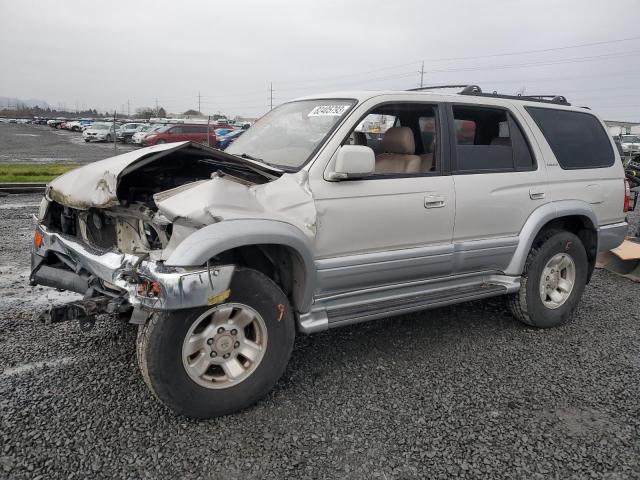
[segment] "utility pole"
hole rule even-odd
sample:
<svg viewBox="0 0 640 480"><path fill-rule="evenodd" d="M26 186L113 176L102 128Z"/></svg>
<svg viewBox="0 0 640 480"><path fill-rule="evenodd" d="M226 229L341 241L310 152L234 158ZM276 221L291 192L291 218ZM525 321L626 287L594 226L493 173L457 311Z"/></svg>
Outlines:
<svg viewBox="0 0 640 480"><path fill-rule="evenodd" d="M274 109L273 108L273 85L274 84L270 83L270 90L269 88L270 94L270 110Z"/></svg>
<svg viewBox="0 0 640 480"><path fill-rule="evenodd" d="M423 88L424 69L424 61L422 61L421 68L420 84L420 88Z"/></svg>
<svg viewBox="0 0 640 480"><path fill-rule="evenodd" d="M157 96L155 100L156 112L156 117L158 117L159 108L158 107L158 100Z"/></svg>
<svg viewBox="0 0 640 480"><path fill-rule="evenodd" d="M114 147L114 154L117 155L117 147L116 130L116 126L115 128L116 122L117 113L114 109L113 126L113 131L112 131Z"/></svg>
<svg viewBox="0 0 640 480"><path fill-rule="evenodd" d="M199 90L197 97L198 99L198 112L201 112L201 95Z"/></svg>
<svg viewBox="0 0 640 480"><path fill-rule="evenodd" d="M128 98L127 103L127 115L129 118L130 114L130 101Z"/></svg>

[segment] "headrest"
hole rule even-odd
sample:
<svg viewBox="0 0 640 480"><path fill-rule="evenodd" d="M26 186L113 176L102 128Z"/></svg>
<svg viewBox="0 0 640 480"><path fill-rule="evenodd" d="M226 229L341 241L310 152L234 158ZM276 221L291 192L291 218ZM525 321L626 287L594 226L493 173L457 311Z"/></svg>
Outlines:
<svg viewBox="0 0 640 480"><path fill-rule="evenodd" d="M415 152L415 143L412 130L408 127L392 127L385 132L381 143L381 147L384 153L407 154L412 156Z"/></svg>
<svg viewBox="0 0 640 480"><path fill-rule="evenodd" d="M357 145L366 146L368 145L366 136L364 132L357 131L353 131L353 145Z"/></svg>
<svg viewBox="0 0 640 480"><path fill-rule="evenodd" d="M499 132L498 137L502 138L506 138L510 137L508 122L507 121L503 121L498 123L499 128Z"/></svg>

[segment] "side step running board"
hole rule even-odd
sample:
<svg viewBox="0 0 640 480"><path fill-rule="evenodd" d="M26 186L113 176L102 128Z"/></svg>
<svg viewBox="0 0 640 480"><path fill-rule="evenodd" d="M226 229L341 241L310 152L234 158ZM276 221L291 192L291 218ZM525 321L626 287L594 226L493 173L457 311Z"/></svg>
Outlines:
<svg viewBox="0 0 640 480"><path fill-rule="evenodd" d="M404 298L396 298L388 300L352 306L333 308L327 308L328 325L330 328L355 323L417 311L444 306L452 304L500 295L507 293L507 287L503 285L493 285L483 284L455 288L442 291L428 292Z"/></svg>

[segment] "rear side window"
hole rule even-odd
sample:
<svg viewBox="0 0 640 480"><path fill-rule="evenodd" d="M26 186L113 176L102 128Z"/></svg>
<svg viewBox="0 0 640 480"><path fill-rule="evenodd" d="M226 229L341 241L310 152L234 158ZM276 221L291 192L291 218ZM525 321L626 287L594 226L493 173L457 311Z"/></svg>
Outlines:
<svg viewBox="0 0 640 480"><path fill-rule="evenodd" d="M525 107L528 112L542 132L562 169L572 169L603 168L612 166L615 160L614 153L608 135L597 118L587 113L546 108L532 107Z"/></svg>
<svg viewBox="0 0 640 480"><path fill-rule="evenodd" d="M463 173L476 173L531 170L535 168L535 164L527 142L519 126L510 113L504 109L470 106L453 106L453 111L456 145L456 171Z"/></svg>

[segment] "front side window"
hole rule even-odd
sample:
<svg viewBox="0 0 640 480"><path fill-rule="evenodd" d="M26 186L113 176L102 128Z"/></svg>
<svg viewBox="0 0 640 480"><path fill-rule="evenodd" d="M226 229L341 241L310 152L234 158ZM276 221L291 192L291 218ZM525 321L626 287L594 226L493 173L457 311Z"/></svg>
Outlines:
<svg viewBox="0 0 640 480"><path fill-rule="evenodd" d="M374 176L404 176L434 174L439 171L438 140L438 125L437 106L428 104L399 103L397 104L385 104L377 107L362 120L349 135L345 142L347 144L367 146L372 149L375 155L375 167Z"/></svg>
<svg viewBox="0 0 640 480"><path fill-rule="evenodd" d="M469 106L452 106L455 130L457 171L463 173L474 173L525 170L531 170L535 168L534 160L523 133L514 118L508 111L496 108Z"/></svg>
<svg viewBox="0 0 640 480"><path fill-rule="evenodd" d="M286 103L272 110L260 119L225 151L235 155L245 155L275 165L290 169L297 170L302 167L353 106L356 101L341 99L325 99L321 100L305 100Z"/></svg>
<svg viewBox="0 0 640 480"><path fill-rule="evenodd" d="M549 108L531 107L525 107L528 112L542 132L562 169L602 168L612 166L615 160L614 152L608 135L599 120L589 113Z"/></svg>

